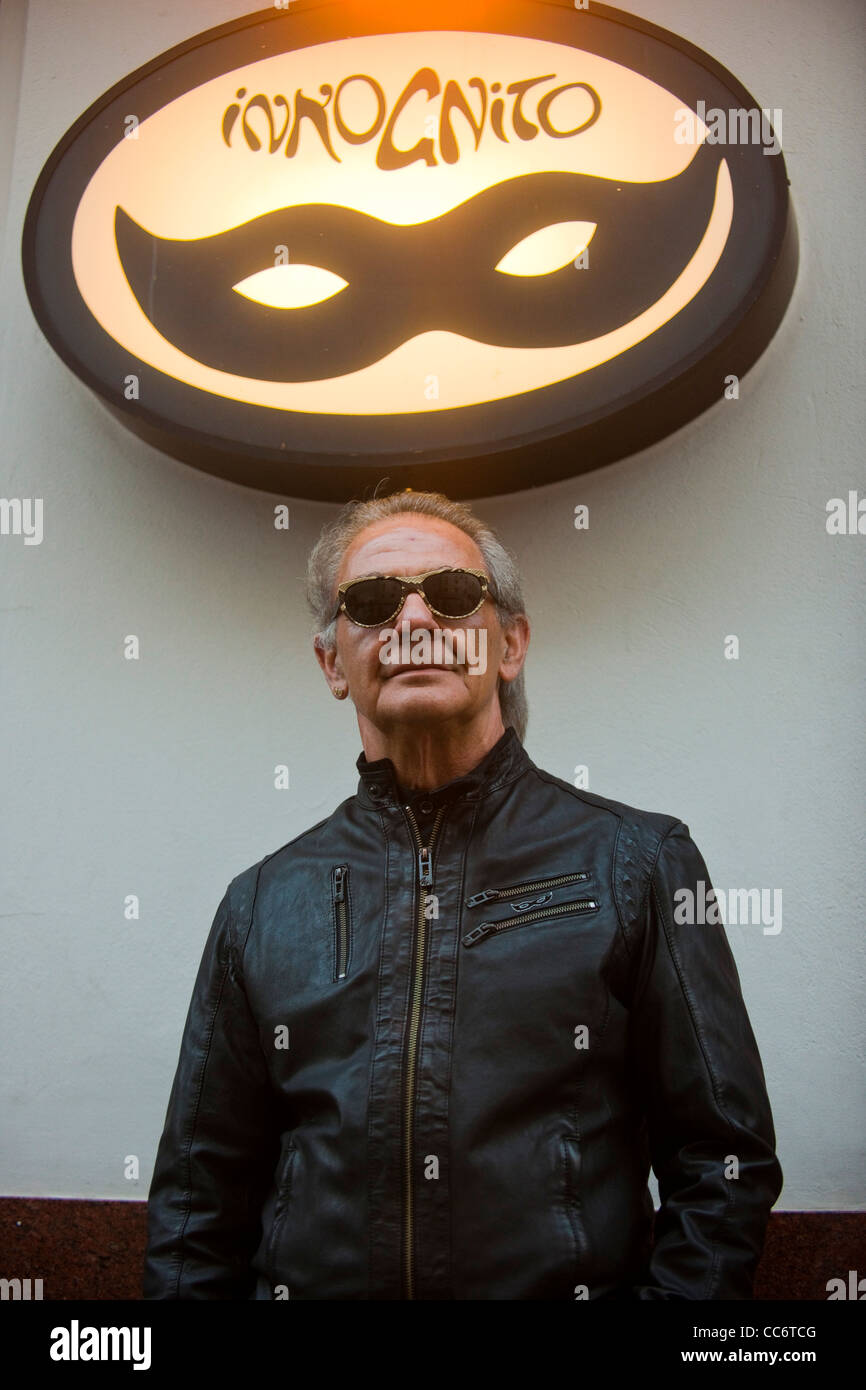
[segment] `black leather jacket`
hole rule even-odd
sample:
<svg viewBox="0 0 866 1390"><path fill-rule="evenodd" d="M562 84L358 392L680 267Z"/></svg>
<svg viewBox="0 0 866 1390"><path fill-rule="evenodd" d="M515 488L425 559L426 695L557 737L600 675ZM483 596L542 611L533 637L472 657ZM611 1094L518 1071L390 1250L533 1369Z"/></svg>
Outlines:
<svg viewBox="0 0 866 1390"><path fill-rule="evenodd" d="M509 728L473 771L434 791L402 794L391 761L358 759L359 789L327 818L231 881L215 917L193 993L150 1193L144 1296L159 1299L747 1299L781 1176L762 1067L724 927L674 924L674 892L710 877L684 823L589 794L538 768ZM655 1221L647 1183L652 1162L662 1205Z"/></svg>

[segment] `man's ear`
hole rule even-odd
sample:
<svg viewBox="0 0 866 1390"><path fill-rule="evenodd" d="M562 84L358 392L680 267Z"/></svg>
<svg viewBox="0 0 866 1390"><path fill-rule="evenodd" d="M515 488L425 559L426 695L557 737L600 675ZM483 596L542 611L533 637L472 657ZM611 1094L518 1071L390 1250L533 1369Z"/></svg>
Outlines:
<svg viewBox="0 0 866 1390"><path fill-rule="evenodd" d="M510 619L508 626L503 628L504 652L498 668L500 676L507 681L513 680L519 675L527 654L531 632L529 621L524 614L519 614Z"/></svg>
<svg viewBox="0 0 866 1390"><path fill-rule="evenodd" d="M330 686L336 681L345 681L345 674L336 647L329 648L325 646L320 635L316 634L313 639L314 650L318 661Z"/></svg>

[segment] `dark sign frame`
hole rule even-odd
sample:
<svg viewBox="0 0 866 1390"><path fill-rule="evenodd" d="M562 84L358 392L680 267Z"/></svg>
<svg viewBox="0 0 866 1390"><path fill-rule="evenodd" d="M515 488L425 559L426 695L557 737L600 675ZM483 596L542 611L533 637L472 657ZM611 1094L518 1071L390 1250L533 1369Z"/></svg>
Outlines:
<svg viewBox="0 0 866 1390"><path fill-rule="evenodd" d="M62 137L39 177L27 211L22 246L24 278L33 313L57 354L131 429L155 447L206 472L281 495L340 501L363 493L384 477L396 488L438 489L455 498L507 493L578 475L661 440L722 398L726 376L742 377L762 353L781 322L793 291L798 266L798 238L783 156L746 143L725 147L736 199L734 221L721 261L701 291L673 320L616 358L578 377L492 403L398 416L324 416L277 410L215 396L167 376L116 343L94 319L77 290L71 263L71 227L82 193L94 171L118 141L125 114L133 109L141 120L203 81L269 55L356 35L453 28L547 39L612 58L657 82L688 106L754 109L759 105L727 69L692 44L651 23L595 2L586 12L560 0L510 0L495 7L473 0L439 5L431 12L380 4L372 11L353 0L320 4L294 0L288 12L271 8L204 32L140 68L101 96ZM142 382L139 400L124 400L123 380L131 372Z"/></svg>

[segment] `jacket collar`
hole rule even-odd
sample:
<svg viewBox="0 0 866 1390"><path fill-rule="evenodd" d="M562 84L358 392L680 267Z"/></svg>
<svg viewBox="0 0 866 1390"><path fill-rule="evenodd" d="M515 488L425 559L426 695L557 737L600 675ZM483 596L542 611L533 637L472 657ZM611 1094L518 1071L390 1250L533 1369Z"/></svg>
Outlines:
<svg viewBox="0 0 866 1390"><path fill-rule="evenodd" d="M509 726L500 738L472 770L439 788L413 792L410 799L413 806L417 803L425 814L438 808L442 803L457 800L477 800L520 775L532 764L513 727ZM386 757L370 762L362 751L356 763L360 776L357 795L361 804L379 809L402 804L396 770L391 759Z"/></svg>

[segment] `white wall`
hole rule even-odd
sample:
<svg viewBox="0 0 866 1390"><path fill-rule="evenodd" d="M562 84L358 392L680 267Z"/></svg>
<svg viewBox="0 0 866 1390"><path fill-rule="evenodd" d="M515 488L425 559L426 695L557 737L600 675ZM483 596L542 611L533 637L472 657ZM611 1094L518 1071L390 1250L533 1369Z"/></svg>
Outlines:
<svg viewBox="0 0 866 1390"><path fill-rule="evenodd" d="M39 547L0 537L3 675L2 1100L0 1191L9 1195L145 1197L196 967L214 910L229 878L325 815L355 787L359 740L352 709L329 698L310 648L301 584L307 552L332 507L296 502L288 534L272 529L273 498L208 478L146 447L106 414L47 346L27 306L20 271L20 231L27 200L46 157L73 120L110 84L185 37L256 7L226 0L179 4L117 0L29 0L17 126L4 120L0 141L14 139L1 273L0 495L45 498L45 539ZM782 328L740 393L652 450L575 480L477 505L522 560L533 633L527 680L532 705L527 750L538 763L565 778L588 762L591 790L686 820L718 886L781 887L784 928L773 937L756 925L728 929L768 1079L786 1182L779 1209L862 1208L863 746L863 537L826 535L825 502L863 484L863 137L860 60L865 20L861 0L731 0L724 5L632 0L631 9L695 41L731 68L763 105L784 110L784 145L802 242L799 284ZM142 660L122 660L125 634L140 635ZM590 504L590 531L573 530L575 503ZM291 790L273 790L273 766L290 765ZM723 659L723 637L739 634L740 661ZM123 899L140 895L141 921L124 920ZM124 1157L140 1156L140 1180L124 1179Z"/></svg>

